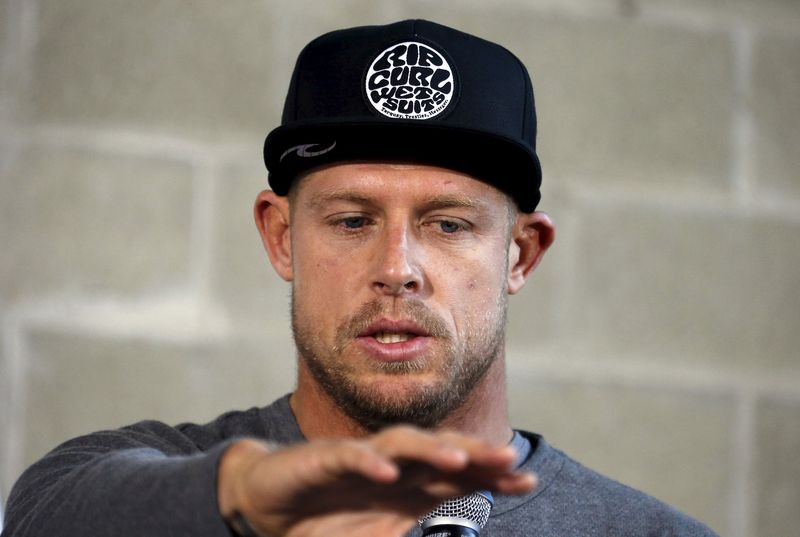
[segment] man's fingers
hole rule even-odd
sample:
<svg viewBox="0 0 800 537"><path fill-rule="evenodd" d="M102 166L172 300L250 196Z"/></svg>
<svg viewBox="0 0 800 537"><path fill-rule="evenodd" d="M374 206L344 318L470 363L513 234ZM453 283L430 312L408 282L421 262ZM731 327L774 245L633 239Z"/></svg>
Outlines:
<svg viewBox="0 0 800 537"><path fill-rule="evenodd" d="M489 478L466 477L456 474L438 476L420 485L420 489L431 496L443 499L448 497L459 496L471 493L477 490L488 490L501 494L518 495L527 493L533 490L538 482L534 474L526 472L521 472Z"/></svg>
<svg viewBox="0 0 800 537"><path fill-rule="evenodd" d="M433 433L406 426L396 426L365 440L350 439L315 442L307 445L295 454L304 460L306 483L324 485L348 475L357 475L377 483L392 483L399 480L402 486L409 487L419 486L431 480L448 476L447 480L480 485L491 484L496 478L509 472L516 455L513 449L505 447L493 447L480 440L471 439L456 433Z"/></svg>
<svg viewBox="0 0 800 537"><path fill-rule="evenodd" d="M430 432L407 426L397 426L386 430L369 440L380 452L393 459L404 459L427 463L440 470L451 471L460 470L468 466L483 467L489 469L502 470L511 468L517 457L516 451L511 446L494 446L482 440L466 436L452 431Z"/></svg>
<svg viewBox="0 0 800 537"><path fill-rule="evenodd" d="M364 479L378 485L392 485L394 492L423 491L437 498L444 498L480 489L487 489L510 494L524 493L533 488L535 482L531 476L515 473L512 467L517 454L512 448L492 446L485 442L454 433L435 433L406 426L396 426L367 439L355 439L319 441L308 444L294 454L302 461L304 486L328 487L340 481L341 486L359 488L358 481L346 481L355 478Z"/></svg>
<svg viewBox="0 0 800 537"><path fill-rule="evenodd" d="M468 453L470 464L474 466L483 466L489 468L510 468L516 460L517 455L515 450L510 446L493 446L482 440L470 437L451 431L445 431L438 434L439 437L448 442L459 446Z"/></svg>
<svg viewBox="0 0 800 537"><path fill-rule="evenodd" d="M399 477L400 471L397 464L365 442L353 440L343 440L328 445L318 452L321 467L329 479L335 479L348 474L356 474L375 482L382 483L391 483Z"/></svg>
<svg viewBox="0 0 800 537"><path fill-rule="evenodd" d="M379 452L394 460L403 460L424 463L443 471L456 471L465 468L469 462L469 453L459 444L439 435L407 426L397 426L386 430L372 438L370 442Z"/></svg>
<svg viewBox="0 0 800 537"><path fill-rule="evenodd" d="M473 481L454 480L445 478L431 481L422 485L421 490L428 496L442 500L458 496L462 496L473 493L477 490L489 490L501 494L511 494L516 495L528 493L535 488L537 481L535 475L525 472L501 477L493 481L481 483Z"/></svg>
<svg viewBox="0 0 800 537"><path fill-rule="evenodd" d="M538 484L538 480L535 474L526 472L502 477L497 480L495 489L498 493L516 495L524 494L533 490Z"/></svg>
<svg viewBox="0 0 800 537"><path fill-rule="evenodd" d="M505 494L523 494L535 488L536 480L532 474L518 472L513 469L518 455L511 446L493 446L482 440L465 436L455 432L431 432L403 426L386 430L370 440L376 450L398 463L400 474L396 484L404 489L421 491L433 498L443 499L454 496L467 494L475 490L490 490Z"/></svg>

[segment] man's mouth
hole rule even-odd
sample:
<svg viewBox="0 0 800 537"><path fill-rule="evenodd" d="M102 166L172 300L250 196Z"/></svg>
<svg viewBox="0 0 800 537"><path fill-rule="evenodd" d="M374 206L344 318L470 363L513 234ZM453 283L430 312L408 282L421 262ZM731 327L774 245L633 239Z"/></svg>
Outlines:
<svg viewBox="0 0 800 537"><path fill-rule="evenodd" d="M429 336L428 332L414 321L407 319L395 320L383 318L373 322L358 334L358 337L364 337L373 339L379 343L384 344L394 344L407 342L416 338Z"/></svg>
<svg viewBox="0 0 800 537"><path fill-rule="evenodd" d="M411 319L393 319L384 317L373 321L366 326L358 333L357 338L360 348L375 360L386 362L393 362L417 360L431 352L435 337L421 324Z"/></svg>
<svg viewBox="0 0 800 537"><path fill-rule="evenodd" d="M417 337L417 335L412 333L406 332L386 332L382 331L376 333L372 336L379 342L383 344L401 343Z"/></svg>

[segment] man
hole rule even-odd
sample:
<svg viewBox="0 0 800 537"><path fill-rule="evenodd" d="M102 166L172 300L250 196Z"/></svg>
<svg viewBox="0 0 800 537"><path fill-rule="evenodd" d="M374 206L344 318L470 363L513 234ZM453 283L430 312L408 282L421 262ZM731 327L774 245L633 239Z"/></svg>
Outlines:
<svg viewBox="0 0 800 537"><path fill-rule="evenodd" d="M539 435L512 430L507 418L504 373L506 297L520 290L554 239L554 226L545 214L536 212L541 174L535 149L536 121L531 81L523 65L505 48L427 21L405 21L381 27L354 28L324 35L307 46L298 58L280 126L267 137L264 154L273 190L260 193L255 206L256 222L273 268L292 285L292 320L298 356L297 390L266 408L225 414L211 424L170 427L153 421L79 438L62 445L22 475L10 499L6 535L120 535L401 536L416 529L417 519L451 497L477 498L483 507L494 492L492 515L461 534L557 536L573 535L688 536L714 535L710 530L651 498L591 472L548 445Z"/></svg>

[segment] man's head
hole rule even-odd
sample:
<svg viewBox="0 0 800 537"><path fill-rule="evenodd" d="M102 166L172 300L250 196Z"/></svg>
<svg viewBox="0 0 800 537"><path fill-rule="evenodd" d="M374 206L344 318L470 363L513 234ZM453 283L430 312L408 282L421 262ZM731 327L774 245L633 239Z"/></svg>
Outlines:
<svg viewBox="0 0 800 537"><path fill-rule="evenodd" d="M354 420L370 430L396 421L434 426L473 396L503 353L507 294L518 291L553 239L553 227L545 214L533 212L539 196L540 171L534 149L535 119L529 77L517 59L496 45L426 21L408 21L381 28L362 28L328 34L308 45L298 61L284 112L284 124L268 136L264 152L273 191L262 192L256 205L256 219L273 266L284 279L292 282L292 322L300 360L300 389L308 385L325 395ZM486 77L502 77L488 82L476 76L475 69L484 67Z"/></svg>

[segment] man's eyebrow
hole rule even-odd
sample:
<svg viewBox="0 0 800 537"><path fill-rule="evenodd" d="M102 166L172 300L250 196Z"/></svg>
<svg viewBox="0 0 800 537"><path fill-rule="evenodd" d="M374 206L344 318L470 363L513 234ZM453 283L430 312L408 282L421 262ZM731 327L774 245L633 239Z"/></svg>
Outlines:
<svg viewBox="0 0 800 537"><path fill-rule="evenodd" d="M472 209L482 209L487 206L486 202L481 199L463 195L444 194L432 197L424 202L422 206L427 211L437 209L457 208Z"/></svg>
<svg viewBox="0 0 800 537"><path fill-rule="evenodd" d="M316 210L327 203L340 201L356 203L362 205L377 205L376 200L371 196L356 191L345 189L333 189L320 192L312 196L306 203L309 208ZM450 194L442 194L427 199L420 205L424 211L439 209L454 208L477 209L485 208L487 204L484 200L464 195Z"/></svg>
<svg viewBox="0 0 800 537"><path fill-rule="evenodd" d="M305 204L311 209L318 209L327 203L339 201L350 202L363 205L374 205L375 202L373 198L364 194L355 191L344 189L333 189L329 190L325 190L314 195Z"/></svg>

